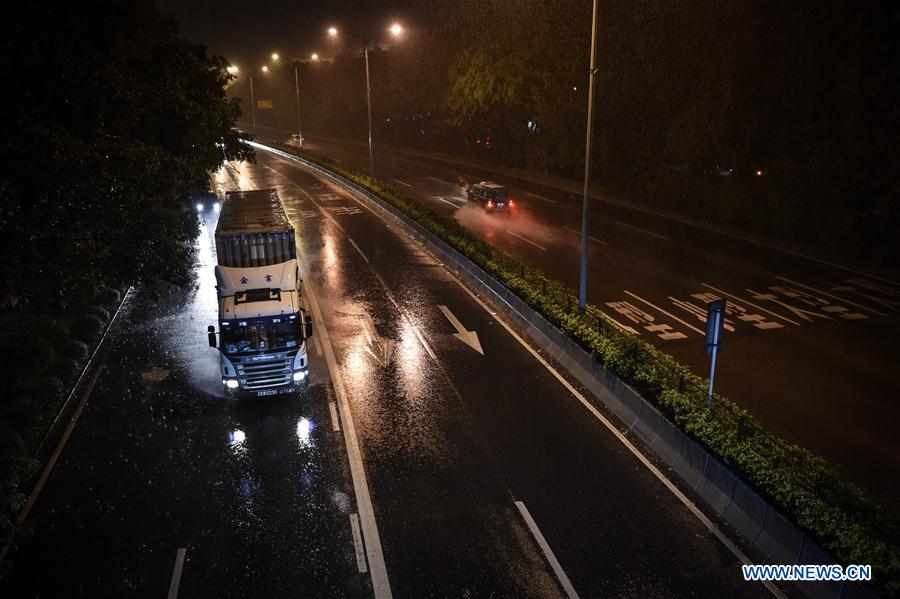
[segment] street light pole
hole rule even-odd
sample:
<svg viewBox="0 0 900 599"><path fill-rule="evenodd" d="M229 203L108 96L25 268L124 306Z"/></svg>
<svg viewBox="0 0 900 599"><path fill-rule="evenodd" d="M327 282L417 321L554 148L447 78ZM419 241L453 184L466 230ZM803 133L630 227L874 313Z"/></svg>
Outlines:
<svg viewBox="0 0 900 599"><path fill-rule="evenodd" d="M367 107L368 117L368 140L369 150L370 176L375 178L374 162L373 139L372 124L371 91L369 69L369 40L366 40L364 48L366 79Z"/></svg>
<svg viewBox="0 0 900 599"><path fill-rule="evenodd" d="M592 29L587 122L584 168L583 199L582 242L580 273L579 298L579 312L584 315L587 299L587 277L589 261L590 223L590 186L591 154L594 89L596 72L596 45L598 10L598 0L593 1Z"/></svg>
<svg viewBox="0 0 900 599"><path fill-rule="evenodd" d="M251 99L252 119L254 134L255 136L257 133L257 128L255 111L256 107L254 94L253 89L253 81L252 74L249 74L250 89Z"/></svg>
<svg viewBox="0 0 900 599"><path fill-rule="evenodd" d="M298 136L298 149L302 147L302 141L300 108L300 94L299 85L298 62L294 62L295 85L296 93L297 120Z"/></svg>

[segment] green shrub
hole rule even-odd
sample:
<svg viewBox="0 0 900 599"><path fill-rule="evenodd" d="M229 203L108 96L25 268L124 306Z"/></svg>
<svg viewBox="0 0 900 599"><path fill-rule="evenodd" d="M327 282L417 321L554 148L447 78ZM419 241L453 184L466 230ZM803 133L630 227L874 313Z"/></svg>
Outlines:
<svg viewBox="0 0 900 599"><path fill-rule="evenodd" d="M706 408L707 381L691 373L688 368L650 344L617 328L596 306L588 306L584 315L578 314L574 291L467 231L453 219L436 214L420 204L405 198L388 186L339 163L284 145L277 148L303 157L367 189L414 220L488 272L598 360L605 367L657 405L668 418L718 456L759 491L782 513L844 563L871 564L877 577L876 584L889 595L900 594L900 517L895 506L878 502L841 478L835 470L812 453L766 433L746 411L717 394L712 412Z"/></svg>
<svg viewBox="0 0 900 599"><path fill-rule="evenodd" d="M12 373L31 372L42 372L50 367L55 358L55 352L51 343L45 339L31 335L24 335L20 336L7 331L0 339L0 358Z"/></svg>
<svg viewBox="0 0 900 599"><path fill-rule="evenodd" d="M99 292L97 300L103 305L111 309L117 308L121 300L121 294L117 289L107 286L103 286Z"/></svg>

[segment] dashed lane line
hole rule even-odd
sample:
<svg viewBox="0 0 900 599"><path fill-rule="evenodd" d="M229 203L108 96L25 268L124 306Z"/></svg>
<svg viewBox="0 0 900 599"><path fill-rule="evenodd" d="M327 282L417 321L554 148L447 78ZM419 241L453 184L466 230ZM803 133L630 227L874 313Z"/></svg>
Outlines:
<svg viewBox="0 0 900 599"><path fill-rule="evenodd" d="M635 230L648 235L659 238L659 239L668 240L669 238L665 236L643 229L642 228L627 224L620 221L615 221L618 225Z"/></svg>
<svg viewBox="0 0 900 599"><path fill-rule="evenodd" d="M514 501L515 504L526 523L532 535L540 547L566 594L569 599L578 599L579 596L536 523L525 505L522 501Z"/></svg>
<svg viewBox="0 0 900 599"><path fill-rule="evenodd" d="M351 529L353 538L357 564L358 570L361 573L367 573L367 567L363 542L360 530L358 515L355 513L350 513L350 519Z"/></svg>
<svg viewBox="0 0 900 599"><path fill-rule="evenodd" d="M530 240L525 237L514 232L510 230L506 230L506 234L507 233L541 250L546 251L547 248L538 244L535 242Z"/></svg>
<svg viewBox="0 0 900 599"><path fill-rule="evenodd" d="M405 182L398 179L392 179L392 181L393 181L408 188L412 188L413 186L414 185Z"/></svg>
<svg viewBox="0 0 900 599"><path fill-rule="evenodd" d="M529 192L525 192L525 195L534 198L555 204L559 203L557 201L547 197Z"/></svg>
<svg viewBox="0 0 900 599"><path fill-rule="evenodd" d="M592 236L588 236L590 240L604 245L608 245L608 243ZM566 226L561 227L566 230L574 233L581 237L581 232L574 229Z"/></svg>
<svg viewBox="0 0 900 599"><path fill-rule="evenodd" d="M178 548L176 554L176 558L170 582L167 599L177 599L186 553L186 548Z"/></svg>

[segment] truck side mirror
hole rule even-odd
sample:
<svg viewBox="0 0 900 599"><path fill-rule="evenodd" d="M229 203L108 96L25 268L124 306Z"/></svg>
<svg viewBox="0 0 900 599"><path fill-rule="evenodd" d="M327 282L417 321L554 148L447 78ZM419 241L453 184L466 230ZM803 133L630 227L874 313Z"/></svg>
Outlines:
<svg viewBox="0 0 900 599"><path fill-rule="evenodd" d="M304 321L304 330L305 338L310 339L313 335L313 327L312 320L311 316L306 315Z"/></svg>
<svg viewBox="0 0 900 599"><path fill-rule="evenodd" d="M210 325L208 328L208 340L209 346L214 348L217 347L217 342L215 330L214 326Z"/></svg>

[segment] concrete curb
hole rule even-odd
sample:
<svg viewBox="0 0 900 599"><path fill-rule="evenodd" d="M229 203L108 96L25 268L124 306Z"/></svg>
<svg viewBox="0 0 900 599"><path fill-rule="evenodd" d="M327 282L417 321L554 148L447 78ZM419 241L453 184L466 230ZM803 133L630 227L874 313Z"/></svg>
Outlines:
<svg viewBox="0 0 900 599"><path fill-rule="evenodd" d="M810 540L718 458L670 422L651 404L612 373L603 368L587 353L497 280L442 240L386 202L352 182L308 161L286 152L252 142L253 146L298 163L345 188L403 228L440 260L473 290L509 307L504 316L513 321L535 345L558 362L624 423L629 432L633 432L718 514L770 560L770 564L835 564L839 562ZM820 583L796 584L806 596L817 598L878 597L871 588L861 583Z"/></svg>

